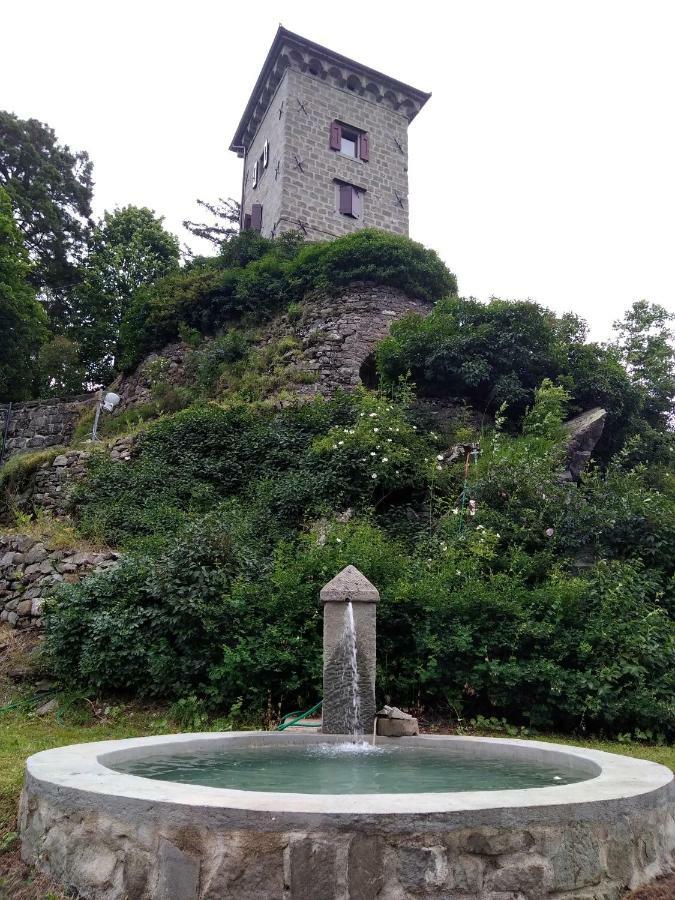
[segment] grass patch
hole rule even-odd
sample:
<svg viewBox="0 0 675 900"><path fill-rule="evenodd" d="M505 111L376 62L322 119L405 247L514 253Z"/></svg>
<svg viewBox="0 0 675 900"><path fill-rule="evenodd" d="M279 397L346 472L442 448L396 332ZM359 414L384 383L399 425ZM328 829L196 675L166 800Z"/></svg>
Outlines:
<svg viewBox="0 0 675 900"><path fill-rule="evenodd" d="M127 710L122 722L109 722L91 725L62 725L52 716L40 717L19 712L8 712L0 715L0 835L14 830L17 803L23 780L26 757L43 750L64 745L111 739L134 737L156 733L157 724L162 718L156 714L137 710Z"/></svg>
<svg viewBox="0 0 675 900"><path fill-rule="evenodd" d="M33 473L45 463L50 463L59 455L66 452L67 448L60 446L17 454L7 460L0 469L0 490L12 492L21 487Z"/></svg>

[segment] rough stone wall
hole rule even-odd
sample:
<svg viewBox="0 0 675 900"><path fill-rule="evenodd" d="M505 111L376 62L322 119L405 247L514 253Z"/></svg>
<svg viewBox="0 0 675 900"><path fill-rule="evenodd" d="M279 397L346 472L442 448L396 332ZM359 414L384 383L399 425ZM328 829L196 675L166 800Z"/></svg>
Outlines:
<svg viewBox="0 0 675 900"><path fill-rule="evenodd" d="M434 308L432 303L412 299L394 287L354 284L336 296L317 294L305 298L301 304L302 311L299 321L290 321L285 315L270 324L261 343L272 343L285 335L293 336L302 344L302 351L292 364L294 370L311 373L315 380L310 384L297 384L293 389L299 396L329 395L339 388L351 390L361 384L360 371L362 365L374 350L376 344L388 334L392 323L411 311L426 315ZM163 358L166 362L162 378L174 386L189 385L189 378L185 365L190 349L185 343L167 345L159 354L152 354L131 374L120 378L110 387L122 397L114 415L132 407L152 401L152 362Z"/></svg>
<svg viewBox="0 0 675 900"><path fill-rule="evenodd" d="M619 900L625 893L668 871L672 864L675 836L672 804L591 822L575 822L573 810L568 824L533 823L530 827L473 827L393 832L374 823L366 830L322 826L289 830L275 825L270 815L268 827L231 828L225 819L219 827L206 828L161 812L162 804L153 804L141 821L131 821L122 803L113 809L75 807L57 795L46 796L40 783L29 780L22 795L20 814L23 859L79 891L81 896L106 900L220 900L413 900L417 898L448 900Z"/></svg>
<svg viewBox="0 0 675 900"><path fill-rule="evenodd" d="M263 205L262 233L267 237L290 230L305 230L307 238L315 240L350 233L366 226L400 234L408 234L408 150L407 137L408 119L403 111L397 111L369 96L293 68L287 68L244 160L243 211L249 215L254 202ZM369 135L369 161L345 156L329 147L330 126L335 119ZM364 190L362 215L357 219L341 214L338 209L335 185L336 179ZM253 188L253 167L260 158L266 139L269 143L269 165L259 175L257 186Z"/></svg>
<svg viewBox="0 0 675 900"><path fill-rule="evenodd" d="M312 384L298 384L296 391L300 396L329 395L337 389L352 390L361 384L360 369L374 350L376 344L388 334L392 323L411 311L426 316L434 306L430 302L412 299L395 288L379 286L353 285L335 298L320 295L304 298L300 320L287 326L287 331L302 343L302 352L292 365L295 369L311 373L316 379Z"/></svg>
<svg viewBox="0 0 675 900"><path fill-rule="evenodd" d="M2 459L6 459L11 455L20 451L41 449L66 444L70 441L77 423L83 412L93 408L96 402L95 395L83 395L72 400L64 401L56 399L13 404L10 411L8 404L0 404L0 430L4 430L4 425L8 411L10 418L6 445Z"/></svg>
<svg viewBox="0 0 675 900"><path fill-rule="evenodd" d="M86 574L106 568L116 563L119 555L112 551L87 551L57 548L28 535L19 535L0 536L0 620L16 627L41 626L44 600L49 591L60 582L77 583Z"/></svg>
<svg viewBox="0 0 675 900"><path fill-rule="evenodd" d="M185 358L190 351L189 346L181 342L166 345L159 353L152 353L130 374L121 376L111 384L109 390L116 392L120 397L120 402L113 412L113 416L119 415L126 410L132 407L152 402L153 364L160 362L162 379L177 387L186 383Z"/></svg>
<svg viewBox="0 0 675 900"><path fill-rule="evenodd" d="M20 494L13 499L15 507L24 512L31 512L37 509L43 509L58 517L66 516L70 511L70 497L72 489L84 476L91 451L71 450L57 456L50 462L43 463L35 472ZM113 460L123 462L131 458L133 450L133 438L123 437L113 443L110 448L110 455Z"/></svg>

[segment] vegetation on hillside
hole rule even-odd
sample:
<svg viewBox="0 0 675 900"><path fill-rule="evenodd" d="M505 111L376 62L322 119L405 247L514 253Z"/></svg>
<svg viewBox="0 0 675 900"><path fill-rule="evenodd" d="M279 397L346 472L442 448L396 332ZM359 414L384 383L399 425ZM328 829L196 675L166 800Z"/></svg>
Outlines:
<svg viewBox="0 0 675 900"><path fill-rule="evenodd" d="M196 696L213 709L310 706L319 696L321 669L321 613L317 592L344 564L356 564L378 587L383 598L378 608L378 694L401 703L427 706L461 718L500 717L527 728L601 731L662 739L670 733L675 665L672 620L674 602L675 490L670 473L624 466L619 458L603 473L593 469L577 488L561 483L560 423L567 401L565 389L544 382L518 436L499 431L483 436L482 451L464 486L464 460L448 463L448 435L433 434L415 423L407 388L396 396L368 393L274 411L243 405L194 407L149 427L135 461L122 467L100 457L80 495L82 532L127 547L126 560L115 570L61 590L49 608L47 635L56 673L94 693L116 691L166 698ZM475 499L475 513L463 499Z"/></svg>
<svg viewBox="0 0 675 900"><path fill-rule="evenodd" d="M366 229L330 242L306 243L295 233L271 241L252 232L234 233L235 206L203 204L217 224L189 222L189 229L214 244L216 255L179 262L179 245L152 210L124 207L91 223L92 172L88 157L59 145L53 131L40 123L0 114L0 324L12 339L0 341L0 400L75 393L101 383L179 338L187 344L187 384L172 384L161 356L145 364L153 396L147 405L104 420L100 433L138 432L132 460L118 463L96 452L75 498L75 538L106 542L126 551L119 567L57 590L46 611L48 663L62 686L91 694L176 701L196 716L306 707L318 700L321 681L321 586L346 564L357 565L379 590L377 696L463 722L508 722L508 729L551 729L662 741L672 736L675 657L674 317L658 305L637 301L606 344L588 343L584 323L573 315L557 316L532 302L460 298L455 277L434 252L406 238ZM430 316L408 315L376 350L380 389L301 404L293 401L293 385L314 377L295 365L302 348L292 334L262 329L275 315L294 323L312 293L336 294L357 281L391 286L436 304ZM563 482L563 419L597 404L609 412L594 462L576 485ZM36 454L4 468L0 485L7 494L22 492L48 456ZM442 431L425 412L424 398L450 399L461 412ZM477 448L466 470L466 446ZM75 440L91 427L81 422Z"/></svg>
<svg viewBox="0 0 675 900"><path fill-rule="evenodd" d="M456 279L434 252L404 237L364 229L351 235L329 241L306 244L298 233L289 233L275 240L266 239L253 232L248 232L223 244L219 256L194 260L177 273L138 292L122 325L121 334L122 353L120 363L126 369L133 367L150 351L159 349L179 336L181 327L195 328L201 333L211 334L247 316L248 321L264 319L298 301L314 290L333 293L356 281L392 285L413 296L433 301L456 291Z"/></svg>

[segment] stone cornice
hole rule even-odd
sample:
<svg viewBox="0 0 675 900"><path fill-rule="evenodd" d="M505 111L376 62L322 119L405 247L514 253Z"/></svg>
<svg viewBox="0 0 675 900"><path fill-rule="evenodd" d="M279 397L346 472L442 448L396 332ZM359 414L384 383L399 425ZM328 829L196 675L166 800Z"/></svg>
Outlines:
<svg viewBox="0 0 675 900"><path fill-rule="evenodd" d="M349 90L373 102L380 103L412 121L431 95L410 86L350 59L279 26L278 30L230 146L231 151L240 153L249 146L280 82L285 71L289 67L317 78L340 89Z"/></svg>

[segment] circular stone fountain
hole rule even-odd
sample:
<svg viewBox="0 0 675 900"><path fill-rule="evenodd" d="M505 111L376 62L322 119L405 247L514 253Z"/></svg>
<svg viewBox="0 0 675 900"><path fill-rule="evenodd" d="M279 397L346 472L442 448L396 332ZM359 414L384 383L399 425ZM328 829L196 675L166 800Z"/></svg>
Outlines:
<svg viewBox="0 0 675 900"><path fill-rule="evenodd" d="M413 900L417 898L507 900L617 900L625 887L636 887L670 868L675 850L675 794L671 770L652 763L585 749L531 741L431 736L379 739L372 749L375 708L375 610L380 594L357 569L349 566L320 591L324 610L323 735L257 732L188 734L86 744L45 751L29 757L20 813L23 857L84 897L99 900Z"/></svg>
<svg viewBox="0 0 675 900"><path fill-rule="evenodd" d="M441 774L432 791L416 792L414 779L388 793L326 793L310 769L314 760L317 771L341 753L322 750L307 755L307 747L340 745L344 736L242 732L222 734L177 735L77 745L38 753L29 759L20 813L24 858L88 898L161 898L165 900L300 900L398 900L409 897L468 898L567 898L609 900L669 869L675 849L675 796L671 771L653 763L585 749L532 741L429 736L401 739L379 739L377 744L405 758L432 755L430 765L438 773L438 756L448 753L449 770L458 763L470 774L486 764L516 778L529 768L548 782L544 787L444 791ZM280 758L295 767L295 790L286 792L281 769L255 790L162 780L167 777L213 778L192 770L195 757L230 759L226 779L241 780L240 761L259 753L259 769ZM301 747L305 768L299 775L292 747ZM162 776L150 778L128 773L142 768Z"/></svg>

